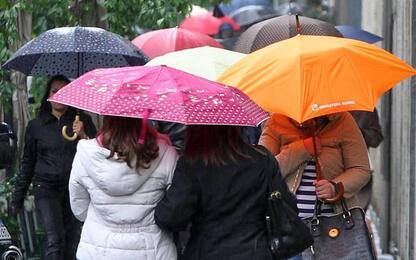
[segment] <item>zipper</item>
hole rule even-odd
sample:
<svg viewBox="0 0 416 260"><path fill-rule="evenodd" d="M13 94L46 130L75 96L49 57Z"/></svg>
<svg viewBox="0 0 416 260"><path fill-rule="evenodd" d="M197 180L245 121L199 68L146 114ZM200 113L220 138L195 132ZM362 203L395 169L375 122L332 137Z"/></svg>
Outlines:
<svg viewBox="0 0 416 260"><path fill-rule="evenodd" d="M62 135L61 138L61 151L59 155L59 159L61 165L60 170L61 168L60 176L63 176L64 174L64 167L63 163L64 159L64 155L66 143L66 142ZM63 125L61 120L62 116L58 119L58 129L59 133L61 132L60 130L62 129Z"/></svg>
<svg viewBox="0 0 416 260"><path fill-rule="evenodd" d="M294 182L291 189L291 191L294 195L296 192L296 188L298 181L299 178L301 174L301 168L305 165L303 164L302 164L297 168Z"/></svg>

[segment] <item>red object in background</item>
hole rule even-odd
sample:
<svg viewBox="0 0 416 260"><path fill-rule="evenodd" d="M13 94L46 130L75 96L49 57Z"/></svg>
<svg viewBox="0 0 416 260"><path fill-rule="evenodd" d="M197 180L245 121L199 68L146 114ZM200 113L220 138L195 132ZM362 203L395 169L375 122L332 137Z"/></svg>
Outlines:
<svg viewBox="0 0 416 260"><path fill-rule="evenodd" d="M209 35L215 35L219 33L220 26L225 23L229 23L232 27L234 32L240 29L240 25L231 18L227 16L219 17L214 17L211 11L203 14L192 16L185 18L181 23L179 27L181 28L190 30L198 32Z"/></svg>
<svg viewBox="0 0 416 260"><path fill-rule="evenodd" d="M152 58L164 55L164 54L180 50L199 47L208 46L220 48L223 48L223 46L210 36L200 33L184 29L176 28L165 29L157 30L145 33L135 38L132 42L135 46L142 50L148 57Z"/></svg>

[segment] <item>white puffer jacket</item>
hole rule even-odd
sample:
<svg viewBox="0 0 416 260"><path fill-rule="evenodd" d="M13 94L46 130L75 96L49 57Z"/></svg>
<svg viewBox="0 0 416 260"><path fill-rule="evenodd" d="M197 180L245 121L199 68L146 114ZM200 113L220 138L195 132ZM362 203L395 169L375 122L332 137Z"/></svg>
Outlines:
<svg viewBox="0 0 416 260"><path fill-rule="evenodd" d="M77 252L77 259L82 260L94 259L103 260L130 259L151 260L168 259L177 259L176 249L170 234L163 231L154 223L154 209L156 205L163 196L165 191L171 182L177 159L177 154L174 148L161 139L158 140L159 150L159 157L152 162L149 169L140 169L139 173L128 167L126 163L106 158L110 153L110 151L98 145L95 138L90 140L81 140L77 147L77 151L73 163L69 185L71 207L74 214L78 219L85 222Z"/></svg>

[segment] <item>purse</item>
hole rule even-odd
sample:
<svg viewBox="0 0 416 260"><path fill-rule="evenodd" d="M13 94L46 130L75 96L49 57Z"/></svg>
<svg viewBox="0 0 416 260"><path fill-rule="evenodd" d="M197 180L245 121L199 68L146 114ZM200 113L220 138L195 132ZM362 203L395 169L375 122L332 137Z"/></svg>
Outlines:
<svg viewBox="0 0 416 260"><path fill-rule="evenodd" d="M360 207L348 208L344 197L341 201L343 212L338 214L322 216L321 211L322 202L318 199L315 204L314 216L303 220L309 228L314 240L313 246L311 246L311 259L317 259L315 260L326 259L349 260L357 259L364 260L371 260L376 259L373 249L369 231L366 224L364 211Z"/></svg>
<svg viewBox="0 0 416 260"><path fill-rule="evenodd" d="M310 233L309 229L298 216L298 213L286 201L285 197L290 196L294 196L286 189L279 187L273 182L271 176L268 179L268 198L266 214L266 223L269 246L274 259L284 259L289 258L298 254L307 248L311 246L313 242L313 238ZM288 194L285 194L285 189Z"/></svg>

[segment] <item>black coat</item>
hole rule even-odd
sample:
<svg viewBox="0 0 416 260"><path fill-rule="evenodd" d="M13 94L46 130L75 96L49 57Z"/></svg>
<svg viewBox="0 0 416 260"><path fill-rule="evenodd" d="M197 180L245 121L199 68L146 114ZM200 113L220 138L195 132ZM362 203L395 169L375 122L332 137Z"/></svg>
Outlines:
<svg viewBox="0 0 416 260"><path fill-rule="evenodd" d="M62 126L66 125L68 129L68 134L72 135L72 122L75 120L76 110L70 107L65 114L59 119L49 113L42 114L28 123L25 134L25 144L20 173L16 179L15 186L12 198L12 205L20 208L22 204L30 183L59 187L60 186L67 186L74 156L76 152L76 148L78 141L68 141L64 139L61 133ZM83 122L86 135L93 138L96 134L96 129L92 121L90 116L80 112L80 120Z"/></svg>
<svg viewBox="0 0 416 260"><path fill-rule="evenodd" d="M162 228L175 232L185 230L188 223L192 223L190 240L181 259L215 259L264 260L272 259L267 243L266 235L265 216L267 192L266 174L271 174L278 186L283 186L283 192L290 194L280 174L278 164L274 157L263 147L257 146L256 150L250 148L251 159L241 159L237 163L229 162L224 166L204 166L202 161L190 163L181 158L178 162L171 186L164 197L157 206L155 212L155 221ZM292 200L291 205L296 209L296 202Z"/></svg>

